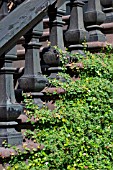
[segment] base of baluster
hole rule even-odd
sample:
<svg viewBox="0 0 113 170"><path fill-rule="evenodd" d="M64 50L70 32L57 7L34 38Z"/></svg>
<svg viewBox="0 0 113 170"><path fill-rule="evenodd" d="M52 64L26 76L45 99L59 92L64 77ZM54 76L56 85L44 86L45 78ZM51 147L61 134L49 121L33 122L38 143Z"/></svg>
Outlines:
<svg viewBox="0 0 113 170"><path fill-rule="evenodd" d="M42 99L44 96L44 94L40 92L33 92L29 93L31 94L34 104L36 104L40 110L43 106L43 102Z"/></svg>
<svg viewBox="0 0 113 170"><path fill-rule="evenodd" d="M104 34L103 33L103 28L101 26L97 25L91 25L93 26L88 26L87 29L89 32L89 38L88 42L96 42L94 41L105 42L106 40L106 38Z"/></svg>
<svg viewBox="0 0 113 170"><path fill-rule="evenodd" d="M11 122L0 122L0 147L4 146L4 142L7 144L12 146L17 145L21 145L23 141L23 138L21 132L19 132L15 129L18 125L18 123L13 121Z"/></svg>
<svg viewBox="0 0 113 170"><path fill-rule="evenodd" d="M109 8L104 8L103 11L106 15L106 19L105 19L104 23L112 23L113 21L113 7L107 7Z"/></svg>
<svg viewBox="0 0 113 170"><path fill-rule="evenodd" d="M60 67L50 67L48 70L49 75L50 74L48 78L51 79L56 79L62 81L60 82L64 82L66 80L60 75L58 74L62 72L62 68Z"/></svg>
<svg viewBox="0 0 113 170"><path fill-rule="evenodd" d="M71 45L67 48L69 48L69 52L70 50L72 54L76 54L74 53L81 54L83 56L85 56L84 49L83 45L77 44L75 45Z"/></svg>
<svg viewBox="0 0 113 170"><path fill-rule="evenodd" d="M39 92L45 88L45 87L48 82L47 78L42 75L41 73L37 73L36 75L31 75L27 74L29 75L24 75L19 79L19 83L21 90L22 88L24 92L35 92L35 91Z"/></svg>

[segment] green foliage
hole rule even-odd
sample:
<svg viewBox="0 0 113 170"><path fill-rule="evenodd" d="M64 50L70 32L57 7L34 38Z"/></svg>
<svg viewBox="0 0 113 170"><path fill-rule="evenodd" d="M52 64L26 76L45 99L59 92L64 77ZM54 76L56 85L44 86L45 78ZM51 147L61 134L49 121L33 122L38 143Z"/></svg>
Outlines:
<svg viewBox="0 0 113 170"><path fill-rule="evenodd" d="M79 64L71 62L69 64L70 68L77 76L79 73L79 80L75 80L66 72L62 74L66 81L62 82L58 80L52 80L51 82L54 86L59 87L65 89L66 93L61 95L59 100L55 102L56 107L52 112L45 107L39 110L32 102L31 99L25 99L26 103L27 110L27 114L30 119L33 115L38 122L35 126L35 131L26 130L25 136L31 139L45 145L44 149L36 153L34 153L29 156L28 163L22 160L18 160L14 162L15 158L13 158L11 164L13 164L12 169L24 170L22 169L31 170L86 170L84 169L93 170L113 170L113 57L110 53L109 47L107 53L93 54L89 52L86 53L86 57L78 56L78 63L82 63L82 68ZM67 61L66 58L64 62L63 62L64 70L67 71L67 67L64 67ZM64 53L60 50L61 61L63 61L62 57L64 57Z"/></svg>

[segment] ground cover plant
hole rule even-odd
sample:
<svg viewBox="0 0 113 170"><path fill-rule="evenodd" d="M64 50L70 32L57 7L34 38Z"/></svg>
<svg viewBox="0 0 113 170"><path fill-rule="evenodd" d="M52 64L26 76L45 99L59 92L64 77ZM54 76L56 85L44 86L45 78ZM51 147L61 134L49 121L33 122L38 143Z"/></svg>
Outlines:
<svg viewBox="0 0 113 170"><path fill-rule="evenodd" d="M48 110L45 105L40 111L37 106L33 104L32 99L25 98L26 108L26 114L30 119L33 115L38 122L35 127L34 131L26 130L25 135L26 137L31 139L35 142L40 143L44 145L44 149L38 152L32 152L27 159L27 164L24 157L11 157L10 166L6 169L31 170L97 170L113 170L113 57L110 46L107 46L107 50L103 53L93 54L89 52L86 52L86 56L76 55L78 59L75 64L73 59L67 65L67 53L65 53L56 47L56 49L60 54L63 69L63 73L61 74L65 79L64 83L58 80L51 80L52 85L65 89L66 93L61 95L59 99L55 103L56 108L52 111ZM70 77L69 71L72 75Z"/></svg>

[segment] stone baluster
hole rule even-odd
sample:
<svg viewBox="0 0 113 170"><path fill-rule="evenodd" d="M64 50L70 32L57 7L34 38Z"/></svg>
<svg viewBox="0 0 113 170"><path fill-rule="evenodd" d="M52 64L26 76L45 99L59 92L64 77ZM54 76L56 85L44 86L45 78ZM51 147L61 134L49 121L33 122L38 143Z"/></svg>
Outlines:
<svg viewBox="0 0 113 170"><path fill-rule="evenodd" d="M14 47L13 49L9 51L6 55L0 57L0 145L1 147L3 143L5 140L7 144L14 145L18 145L22 144L22 137L21 133L14 129L18 127L17 119L21 113L22 111L22 107L20 104L16 103L14 91L13 78L13 74L15 70L12 66L12 62L16 57L16 52ZM8 16L8 10L7 6L8 0L6 0L2 2L0 9L0 20L6 16L7 14Z"/></svg>
<svg viewBox="0 0 113 170"><path fill-rule="evenodd" d="M86 27L89 32L89 42L100 42L105 42L106 41L106 37L105 36L102 32L102 27L99 25L102 24L105 20L105 15L102 11L102 6L101 8L100 0L88 0L87 10L85 11L84 15L84 19ZM97 46L99 45L100 47L99 43L97 45Z"/></svg>
<svg viewBox="0 0 113 170"><path fill-rule="evenodd" d="M62 17L65 13L66 12L66 8L65 4L63 5L59 8L54 8L50 7L48 12L49 18L50 34L50 41L52 46L56 46L56 45L63 50L64 50L64 46L63 33L63 28L62 30L64 23L62 20Z"/></svg>
<svg viewBox="0 0 113 170"><path fill-rule="evenodd" d="M103 11L106 15L106 18L105 23L109 23L113 22L113 0L100 0L101 3L103 7Z"/></svg>
<svg viewBox="0 0 113 170"><path fill-rule="evenodd" d="M84 55L83 48L82 42L83 43L85 40L86 42L88 37L88 33L85 29L83 19L83 9L84 3L82 1L78 0L70 0L70 4L69 4L71 8L69 9L71 9L70 20L69 28L66 32L65 35L65 39L67 43L67 46L70 52L71 51L73 53L79 53L83 55Z"/></svg>
<svg viewBox="0 0 113 170"><path fill-rule="evenodd" d="M55 8L54 6L50 6L48 10L49 21L50 35L49 42L50 40L51 45L47 48L44 49L43 58L44 62L48 65L49 68L48 69L49 78L55 78L59 79L62 78L58 76L58 72L61 72L62 70L61 66L60 65L60 60L58 56L58 53L54 50L53 46L57 46L61 49L64 50L64 46L63 33L63 28L64 22L62 20L62 16L65 14L66 10L66 6L64 2L64 6L63 4L60 8Z"/></svg>
<svg viewBox="0 0 113 170"><path fill-rule="evenodd" d="M42 101L40 101L40 96L44 95L43 94L38 92L41 92L43 90L48 82L47 78L42 75L40 63L40 57L39 50L40 52L41 43L39 41L39 37L42 35L43 31L43 23L42 21L25 35L25 46L24 44L25 50L25 68L23 76L19 79L19 83L20 87L23 91L27 93L31 92L31 94L34 100L34 102L40 106L42 105Z"/></svg>

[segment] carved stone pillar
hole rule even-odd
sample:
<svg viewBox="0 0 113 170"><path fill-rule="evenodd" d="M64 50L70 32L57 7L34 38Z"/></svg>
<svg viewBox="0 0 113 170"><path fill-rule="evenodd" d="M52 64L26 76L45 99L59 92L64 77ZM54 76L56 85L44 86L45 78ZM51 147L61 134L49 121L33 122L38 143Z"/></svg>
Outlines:
<svg viewBox="0 0 113 170"><path fill-rule="evenodd" d="M7 141L5 142L11 145L17 145L22 144L22 137L21 133L16 130L18 124L16 121L22 111L22 106L17 103L16 102L14 92L13 78L13 74L15 70L16 69L12 68L12 62L16 57L16 52L14 47L8 54L0 57L0 146L2 146L3 141ZM1 19L7 15L8 13L7 5L8 1L9 0L6 0L2 2L2 5L0 9L0 19Z"/></svg>
<svg viewBox="0 0 113 170"><path fill-rule="evenodd" d="M25 50L25 68L23 76L19 79L19 84L21 89L25 92L31 92L31 95L36 97L33 97L35 101L35 103L39 104L39 99L38 99L40 95L39 92L43 90L46 85L48 81L46 77L43 76L41 72L40 59L39 51L41 46L41 43L39 41L39 37L42 35L43 31L43 24L41 21L35 28L28 32L25 36L25 46L24 44Z"/></svg>
<svg viewBox="0 0 113 170"><path fill-rule="evenodd" d="M108 23L113 22L113 0L100 0L101 4L102 4L104 13L106 14L106 18L105 23Z"/></svg>
<svg viewBox="0 0 113 170"><path fill-rule="evenodd" d="M62 17L65 13L66 11L66 7L64 2L64 6L63 4L60 8L55 8L54 6L50 6L48 10L49 21L50 29L50 39L49 39L51 44L48 48L44 49L43 58L44 62L48 65L49 68L48 69L49 78L55 78L60 79L59 75L58 77L58 72L61 72L62 70L60 63L60 59L57 52L54 50L53 46L57 46L61 49L64 50L64 46L63 33L63 28L64 22L62 21Z"/></svg>
<svg viewBox="0 0 113 170"><path fill-rule="evenodd" d="M63 28L64 22L62 21L62 17L65 13L66 12L66 8L65 4L63 5L59 8L56 8L50 7L48 11L49 19L50 32L50 36L49 40L50 40L52 46L56 46L56 45L63 50L64 50L64 46L63 33Z"/></svg>
<svg viewBox="0 0 113 170"><path fill-rule="evenodd" d="M99 41L100 42L105 42L106 40L105 36L102 32L102 27L99 25L102 24L105 20L105 15L102 11L102 6L101 8L100 0L88 0L88 4L86 12L84 14L84 18L85 24L87 27L88 32L89 30L89 42Z"/></svg>
<svg viewBox="0 0 113 170"><path fill-rule="evenodd" d="M76 52L81 54L84 55L83 51L83 47L82 43L85 41L87 41L88 37L88 33L85 29L83 19L83 9L84 3L82 1L78 0L70 0L71 12L70 17L70 21L69 28L66 32L65 35L65 39L67 43L67 46L71 52L76 53Z"/></svg>

